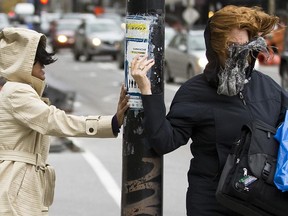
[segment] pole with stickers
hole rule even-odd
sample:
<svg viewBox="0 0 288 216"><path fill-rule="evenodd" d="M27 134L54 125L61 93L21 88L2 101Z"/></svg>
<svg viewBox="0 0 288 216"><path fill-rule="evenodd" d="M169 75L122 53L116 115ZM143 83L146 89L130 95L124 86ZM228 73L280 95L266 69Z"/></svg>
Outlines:
<svg viewBox="0 0 288 216"><path fill-rule="evenodd" d="M164 12L165 0L128 0L127 5L126 23L125 44L125 61L124 65L125 77L125 83L127 91L130 96L130 107L127 112L124 121L123 127L122 178L121 216L130 216L143 215L150 216L154 215L161 216L163 212L163 156L159 156L152 148L145 135L145 131L143 127L143 119L145 114L142 106L141 95L136 83L130 73L130 66L133 58L138 54L143 55L148 53L148 58L155 58L155 64L148 73L148 76L151 81L152 94L163 94L164 85L163 78L164 56Z"/></svg>

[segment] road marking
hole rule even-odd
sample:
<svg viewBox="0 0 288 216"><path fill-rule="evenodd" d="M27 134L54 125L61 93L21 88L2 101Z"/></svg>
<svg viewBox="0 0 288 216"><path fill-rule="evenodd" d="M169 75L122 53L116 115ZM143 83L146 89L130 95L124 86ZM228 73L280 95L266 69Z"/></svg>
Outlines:
<svg viewBox="0 0 288 216"><path fill-rule="evenodd" d="M121 203L121 191L117 184L110 173L109 172L101 162L98 158L89 151L85 150L82 154L83 156L90 165L104 186L107 191L119 207L120 207Z"/></svg>

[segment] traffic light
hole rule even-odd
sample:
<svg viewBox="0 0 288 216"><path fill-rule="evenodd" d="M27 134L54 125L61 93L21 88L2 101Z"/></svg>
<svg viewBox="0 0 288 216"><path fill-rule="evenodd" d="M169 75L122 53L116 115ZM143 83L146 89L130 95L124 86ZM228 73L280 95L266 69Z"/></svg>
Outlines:
<svg viewBox="0 0 288 216"><path fill-rule="evenodd" d="M46 5L49 1L50 0L40 0L40 2L42 5Z"/></svg>

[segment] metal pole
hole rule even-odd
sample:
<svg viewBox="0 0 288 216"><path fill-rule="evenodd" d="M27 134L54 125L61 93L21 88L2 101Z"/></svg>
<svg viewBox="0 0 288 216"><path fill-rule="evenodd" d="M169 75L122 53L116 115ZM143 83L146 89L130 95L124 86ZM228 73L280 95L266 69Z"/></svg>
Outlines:
<svg viewBox="0 0 288 216"><path fill-rule="evenodd" d="M41 17L41 12L42 6L40 2L40 0L34 0L34 6L35 8L33 22L32 20L33 29L39 32L41 31L40 27Z"/></svg>
<svg viewBox="0 0 288 216"><path fill-rule="evenodd" d="M270 0L268 1L269 7L268 5L269 14L273 14L271 15L275 14L275 8L276 4L275 6L275 0Z"/></svg>
<svg viewBox="0 0 288 216"><path fill-rule="evenodd" d="M78 0L72 0L72 12L79 12L77 11L78 7Z"/></svg>
<svg viewBox="0 0 288 216"><path fill-rule="evenodd" d="M149 58L155 58L155 64L148 74L151 81L153 94L158 94L163 93L164 86L163 81L164 49L164 10L165 0L128 0L127 5L125 51L125 82L130 98L130 106L125 117L123 130L122 185L121 212L121 216L162 216L163 212L163 157L156 154L145 136L145 132L143 126L144 111L142 107L141 96L135 82L129 73L129 66L134 56L139 53L142 54L148 53Z"/></svg>

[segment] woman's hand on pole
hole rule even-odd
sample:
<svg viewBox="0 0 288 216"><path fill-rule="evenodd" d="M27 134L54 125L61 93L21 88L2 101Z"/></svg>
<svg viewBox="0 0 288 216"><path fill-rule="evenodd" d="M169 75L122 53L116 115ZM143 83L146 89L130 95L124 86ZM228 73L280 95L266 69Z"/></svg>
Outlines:
<svg viewBox="0 0 288 216"><path fill-rule="evenodd" d="M153 66L155 62L154 59L146 59L149 57L146 55L142 56L138 55L136 55L132 61L131 66L131 74L134 79L136 82L140 91L143 95L148 95L152 94L151 89L151 83L148 77L147 78L147 73L152 66Z"/></svg>

